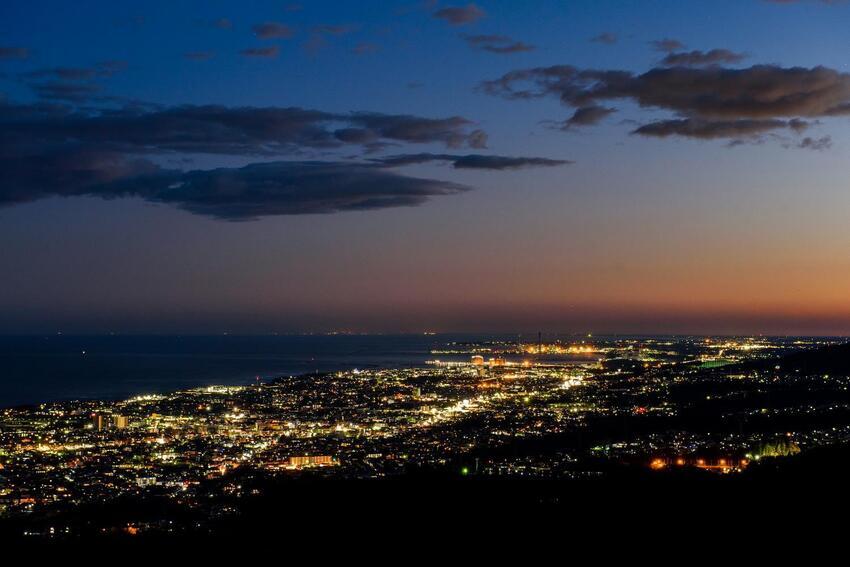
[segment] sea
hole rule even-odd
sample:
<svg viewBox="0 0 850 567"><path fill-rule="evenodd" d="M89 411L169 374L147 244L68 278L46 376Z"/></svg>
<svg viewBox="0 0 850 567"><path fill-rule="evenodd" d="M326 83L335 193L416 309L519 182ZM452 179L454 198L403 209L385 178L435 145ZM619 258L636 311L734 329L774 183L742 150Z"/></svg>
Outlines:
<svg viewBox="0 0 850 567"><path fill-rule="evenodd" d="M505 337L457 335L381 335L169 336L84 336L47 335L43 336L0 336L0 408L54 401L89 399L117 400L148 393L159 393L210 385L238 385L285 376L305 375L342 370L424 366L429 359L453 360L451 355L432 355L431 351L458 341L501 340ZM468 356L454 356L458 360L468 360Z"/></svg>

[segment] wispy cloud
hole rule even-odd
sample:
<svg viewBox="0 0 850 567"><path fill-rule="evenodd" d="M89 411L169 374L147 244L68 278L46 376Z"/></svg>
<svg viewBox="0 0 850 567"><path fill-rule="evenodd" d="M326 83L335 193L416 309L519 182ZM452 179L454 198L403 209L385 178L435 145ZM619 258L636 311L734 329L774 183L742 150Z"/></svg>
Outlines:
<svg viewBox="0 0 850 567"><path fill-rule="evenodd" d="M247 57L268 58L276 58L279 54L279 46L275 45L274 46L254 48L248 48L241 51L240 54Z"/></svg>
<svg viewBox="0 0 850 567"><path fill-rule="evenodd" d="M573 163L572 161L533 157L522 157L474 154L461 155L447 154L420 153L416 154L404 154L375 159L374 162L393 167L434 162L448 162L456 169L468 169L493 170L497 171L523 169L535 167L550 167L566 165Z"/></svg>
<svg viewBox="0 0 850 567"><path fill-rule="evenodd" d="M287 25L277 22L265 22L251 26L255 36L261 39L284 39L291 38L294 34L294 30Z"/></svg>
<svg viewBox="0 0 850 567"><path fill-rule="evenodd" d="M508 54L532 51L536 48L532 45L514 40L507 36L501 35L462 35L463 38L470 47L498 54Z"/></svg>
<svg viewBox="0 0 850 567"><path fill-rule="evenodd" d="M475 4L471 3L465 6L452 6L439 9L433 13L434 17L445 21L452 25L457 26L473 23L485 17L487 13Z"/></svg>
<svg viewBox="0 0 850 567"><path fill-rule="evenodd" d="M669 66L700 66L737 63L746 58L746 54L733 52L727 49L714 49L707 51L703 51L695 50L687 52L671 52L662 60L662 64Z"/></svg>

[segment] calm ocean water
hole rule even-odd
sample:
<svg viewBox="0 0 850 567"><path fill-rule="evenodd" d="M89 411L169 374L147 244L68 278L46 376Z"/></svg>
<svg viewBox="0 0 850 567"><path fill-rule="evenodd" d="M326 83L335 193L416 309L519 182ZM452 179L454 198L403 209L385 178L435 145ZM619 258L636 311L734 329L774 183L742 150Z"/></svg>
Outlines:
<svg viewBox="0 0 850 567"><path fill-rule="evenodd" d="M243 384L252 382L257 375L264 378L357 368L419 366L429 359L431 348L443 346L454 340L471 340L477 337L453 335L355 336L186 336L112 336L82 337L54 335L20 337L0 336L0 407L68 399L119 399L139 394L171 391L184 388L214 384Z"/></svg>
<svg viewBox="0 0 850 567"><path fill-rule="evenodd" d="M77 399L121 399L140 394L164 392L206 385L235 385L252 383L258 375L263 379L341 370L422 366L430 359L468 361L468 355L431 354L431 350L444 348L455 342L537 340L537 334L523 336L515 335L472 335L468 334L402 335L164 336L0 336L0 408L41 402ZM585 336L549 334L545 339L582 340ZM587 356L559 357L558 361L587 362ZM618 337L594 337L594 343L630 337L622 335Z"/></svg>

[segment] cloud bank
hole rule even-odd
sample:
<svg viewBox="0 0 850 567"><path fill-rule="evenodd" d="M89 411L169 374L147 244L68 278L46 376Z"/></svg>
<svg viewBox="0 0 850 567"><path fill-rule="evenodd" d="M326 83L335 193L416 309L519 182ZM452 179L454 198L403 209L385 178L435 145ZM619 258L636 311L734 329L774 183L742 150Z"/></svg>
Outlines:
<svg viewBox="0 0 850 567"><path fill-rule="evenodd" d="M162 171L86 188L82 193L101 197L122 196L138 196L149 201L174 205L189 212L226 220L250 220L273 215L327 214L346 211L357 211L421 205L434 196L450 195L469 190L467 186L444 181L406 176L373 165L342 162L302 161L251 164L241 168L225 168L184 172Z"/></svg>
<svg viewBox="0 0 850 567"><path fill-rule="evenodd" d="M601 105L615 101L631 102L641 108L672 112L674 118L654 121L636 128L633 133L646 136L680 136L696 138L726 138L739 141L771 131L784 129L798 134L812 123L811 118L850 115L850 74L820 66L811 68L757 65L746 68L728 68L715 65L658 67L641 74L616 70L580 69L567 64L516 70L480 85L480 91L512 100L525 100L555 96L565 105L577 109L565 125L595 123L612 110ZM706 63L706 54L682 54L693 63Z"/></svg>
<svg viewBox="0 0 850 567"><path fill-rule="evenodd" d="M404 175L391 168L429 161L450 161L455 168L501 170L558 165L565 161L475 154L411 154L367 161L307 160L279 161L282 155L300 156L306 153L334 151L352 146L367 149L376 144L437 144L450 148L484 148L487 135L463 117L434 118L361 112L339 114L299 108L198 106L160 107L129 107L118 109L80 110L64 104L0 104L0 207L56 196L136 197L152 202L169 204L197 214L228 220L248 220L270 215L318 214L419 205L436 196L452 195L470 189L461 184ZM173 165L199 155L227 156L232 159L256 161L242 167L184 170Z"/></svg>

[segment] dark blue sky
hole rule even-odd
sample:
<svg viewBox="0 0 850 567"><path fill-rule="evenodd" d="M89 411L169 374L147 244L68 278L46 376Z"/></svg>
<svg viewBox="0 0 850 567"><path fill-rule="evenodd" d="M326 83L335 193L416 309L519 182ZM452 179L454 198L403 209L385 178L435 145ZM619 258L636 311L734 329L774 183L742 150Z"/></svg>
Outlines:
<svg viewBox="0 0 850 567"><path fill-rule="evenodd" d="M4 2L0 10L0 127L0 332L214 332L490 330L823 333L850 333L850 278L846 150L850 141L849 4L820 1L595 1L506 2L146 2Z"/></svg>

